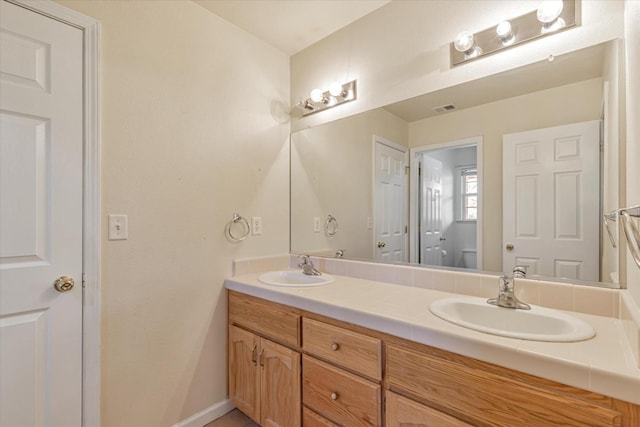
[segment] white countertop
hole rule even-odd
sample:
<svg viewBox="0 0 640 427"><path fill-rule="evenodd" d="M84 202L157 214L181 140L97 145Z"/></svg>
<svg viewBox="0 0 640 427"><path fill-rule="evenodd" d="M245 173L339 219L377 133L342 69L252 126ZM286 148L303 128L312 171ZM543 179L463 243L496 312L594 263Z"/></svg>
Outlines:
<svg viewBox="0 0 640 427"><path fill-rule="evenodd" d="M587 322L596 330L596 337L587 341L568 343L557 343L530 341L497 336L475 331L449 323L433 315L428 308L434 300L461 295L431 290L334 275L335 282L321 286L305 287L282 287L263 284L257 280L258 273L230 278L225 281L225 288L358 325L420 343L562 383L640 405L640 370L635 366L630 347L624 334L622 323L616 319L574 312L570 314Z"/></svg>

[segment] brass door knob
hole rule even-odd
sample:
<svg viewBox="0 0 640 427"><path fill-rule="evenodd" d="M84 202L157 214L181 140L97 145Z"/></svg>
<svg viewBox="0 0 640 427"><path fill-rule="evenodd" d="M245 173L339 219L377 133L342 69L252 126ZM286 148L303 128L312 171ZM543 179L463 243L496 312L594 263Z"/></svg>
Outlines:
<svg viewBox="0 0 640 427"><path fill-rule="evenodd" d="M377 245L378 248L384 248L386 245L386 243L384 242L378 242Z"/></svg>
<svg viewBox="0 0 640 427"><path fill-rule="evenodd" d="M74 281L72 277L68 276L60 276L54 283L54 288L59 292L66 292L71 290L74 286Z"/></svg>
<svg viewBox="0 0 640 427"><path fill-rule="evenodd" d="M509 244L506 245L506 249L509 251L513 250L514 249L514 245L509 243Z"/></svg>

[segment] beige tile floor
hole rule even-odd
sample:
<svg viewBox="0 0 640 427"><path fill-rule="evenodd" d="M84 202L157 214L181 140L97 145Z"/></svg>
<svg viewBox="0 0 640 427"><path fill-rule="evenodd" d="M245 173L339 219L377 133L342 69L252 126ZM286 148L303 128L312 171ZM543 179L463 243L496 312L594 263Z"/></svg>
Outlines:
<svg viewBox="0 0 640 427"><path fill-rule="evenodd" d="M241 412L236 409L233 410L222 417L202 427L260 427L248 417Z"/></svg>

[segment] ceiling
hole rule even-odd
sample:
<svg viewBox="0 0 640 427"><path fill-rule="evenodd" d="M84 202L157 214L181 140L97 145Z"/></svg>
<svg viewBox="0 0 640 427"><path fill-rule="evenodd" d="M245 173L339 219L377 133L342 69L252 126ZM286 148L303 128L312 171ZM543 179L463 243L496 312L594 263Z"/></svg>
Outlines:
<svg viewBox="0 0 640 427"><path fill-rule="evenodd" d="M199 5L261 39L290 56L313 44L329 35L390 2L392 0L193 0Z"/></svg>

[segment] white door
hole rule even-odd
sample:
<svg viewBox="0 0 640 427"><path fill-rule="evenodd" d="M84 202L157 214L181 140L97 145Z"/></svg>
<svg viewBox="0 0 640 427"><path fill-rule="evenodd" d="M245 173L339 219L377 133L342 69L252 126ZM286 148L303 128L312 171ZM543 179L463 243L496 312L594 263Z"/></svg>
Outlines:
<svg viewBox="0 0 640 427"><path fill-rule="evenodd" d="M44 426L81 426L82 382L82 283L83 89L83 35L81 30L0 0L0 346L0 425L9 427ZM60 276L70 276L76 285L66 292L56 291L54 283ZM61 291L67 287L59 282Z"/></svg>
<svg viewBox="0 0 640 427"><path fill-rule="evenodd" d="M407 244L406 238L407 226L408 193L407 184L408 175L406 171L407 161L407 149L376 137L375 150L375 214L374 221L375 225L374 248L375 259L383 260L391 262L406 262Z"/></svg>
<svg viewBox="0 0 640 427"><path fill-rule="evenodd" d="M599 281L599 121L592 121L505 135L503 137L503 268L508 273L516 265L529 265L528 273L554 277Z"/></svg>
<svg viewBox="0 0 640 427"><path fill-rule="evenodd" d="M442 172L443 166L442 162L427 155L423 155L422 159L420 175L421 180L420 189L420 263L422 264L442 266L443 260L443 246L444 238L442 234L442 208L441 204L442 188Z"/></svg>

